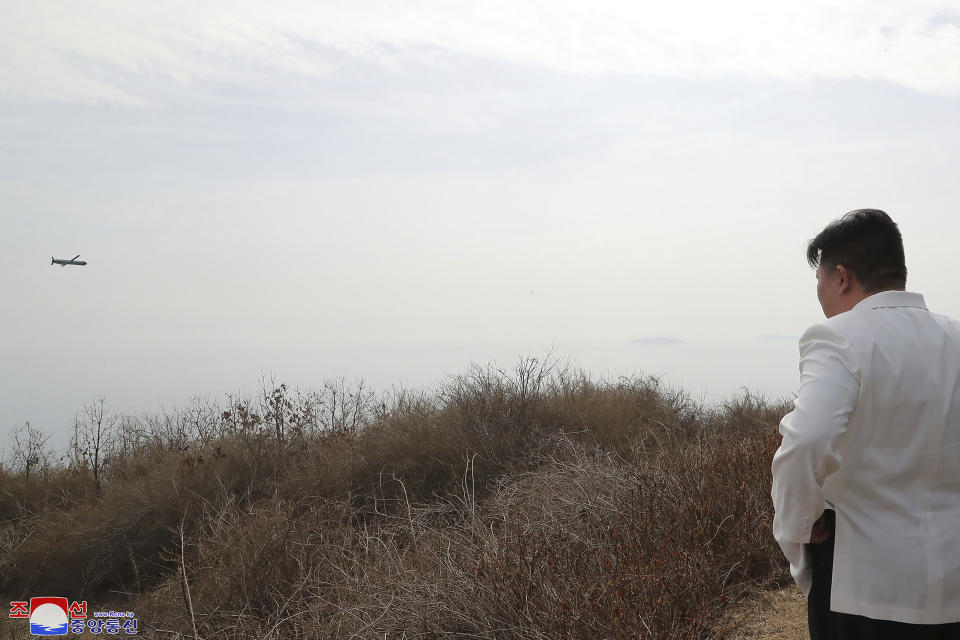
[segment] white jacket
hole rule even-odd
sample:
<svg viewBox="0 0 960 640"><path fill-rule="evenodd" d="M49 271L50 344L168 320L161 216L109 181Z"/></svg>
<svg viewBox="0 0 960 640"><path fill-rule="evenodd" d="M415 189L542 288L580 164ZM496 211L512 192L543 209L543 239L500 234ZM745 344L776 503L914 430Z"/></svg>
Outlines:
<svg viewBox="0 0 960 640"><path fill-rule="evenodd" d="M809 595L812 578L803 543L809 543L812 525L827 505L837 511L830 610L881 619L930 624L960 621L960 321L928 311L920 293L890 290L869 295L850 310L808 327L800 339L800 386L794 409L779 422L782 442L772 461L774 518L773 534L791 565L791 573L802 592Z"/></svg>

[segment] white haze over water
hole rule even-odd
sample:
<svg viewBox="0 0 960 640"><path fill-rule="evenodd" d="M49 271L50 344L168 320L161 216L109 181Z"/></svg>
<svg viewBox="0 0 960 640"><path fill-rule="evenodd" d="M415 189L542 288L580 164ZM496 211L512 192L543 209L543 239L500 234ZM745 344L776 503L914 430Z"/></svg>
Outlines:
<svg viewBox="0 0 960 640"><path fill-rule="evenodd" d="M653 374L711 401L745 388L786 398L798 387L797 340L804 328L822 317L803 247L824 225L852 208L882 207L901 225L907 256L909 289L923 293L931 310L960 317L960 296L952 283L960 143L960 5L955 2L811 2L786 8L768 2L669 4L532 2L167 3L73 2L7 3L0 32L0 289L0 432L29 421L65 440L74 413L100 394L113 409L137 413L185 403L193 396L256 391L262 373L298 386L320 386L327 377L366 378L375 388L432 386L476 363L512 367L520 356L553 353L600 376ZM48 258L79 254L88 267L50 267Z"/></svg>

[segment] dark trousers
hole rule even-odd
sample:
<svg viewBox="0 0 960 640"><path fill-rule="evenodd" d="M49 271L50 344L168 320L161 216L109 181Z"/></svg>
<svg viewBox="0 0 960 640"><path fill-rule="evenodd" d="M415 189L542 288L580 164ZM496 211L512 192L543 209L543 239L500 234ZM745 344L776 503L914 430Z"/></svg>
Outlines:
<svg viewBox="0 0 960 640"><path fill-rule="evenodd" d="M960 622L944 624L911 624L894 621L873 619L858 615L830 611L831 585L834 550L834 535L822 543L804 545L812 561L813 582L808 598L808 623L811 640L960 640ZM830 531L835 531L835 511L827 509L824 513L824 523Z"/></svg>

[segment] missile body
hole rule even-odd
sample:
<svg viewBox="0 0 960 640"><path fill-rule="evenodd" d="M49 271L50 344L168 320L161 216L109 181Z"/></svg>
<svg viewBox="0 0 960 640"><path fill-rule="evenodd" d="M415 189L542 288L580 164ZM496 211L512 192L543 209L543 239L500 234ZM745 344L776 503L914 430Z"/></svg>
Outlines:
<svg viewBox="0 0 960 640"><path fill-rule="evenodd" d="M87 265L87 261L77 260L68 260L51 258L51 265L58 264L61 266L70 265L84 266Z"/></svg>

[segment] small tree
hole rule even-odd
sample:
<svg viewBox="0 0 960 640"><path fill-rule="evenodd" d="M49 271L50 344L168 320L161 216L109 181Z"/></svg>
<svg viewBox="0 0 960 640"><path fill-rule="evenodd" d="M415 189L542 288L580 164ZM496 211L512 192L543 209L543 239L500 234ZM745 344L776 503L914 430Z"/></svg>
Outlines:
<svg viewBox="0 0 960 640"><path fill-rule="evenodd" d="M31 473L43 468L47 465L52 454L52 450L48 444L49 436L39 429L33 426L27 421L24 425L11 430L10 435L13 445L11 459L12 467L16 471L24 474L25 479L29 481Z"/></svg>
<svg viewBox="0 0 960 640"><path fill-rule="evenodd" d="M89 468L99 490L103 471L114 451L116 445L115 436L120 417L105 410L105 398L99 397L96 401L85 404L84 415L75 417L73 435L70 448L72 460L75 465Z"/></svg>

